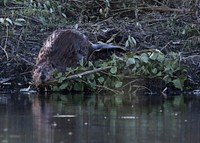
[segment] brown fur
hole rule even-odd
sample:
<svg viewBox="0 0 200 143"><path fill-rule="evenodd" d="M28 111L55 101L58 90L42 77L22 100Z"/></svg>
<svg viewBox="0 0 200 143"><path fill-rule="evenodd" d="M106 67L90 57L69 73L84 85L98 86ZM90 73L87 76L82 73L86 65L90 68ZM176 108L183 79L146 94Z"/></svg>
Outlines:
<svg viewBox="0 0 200 143"><path fill-rule="evenodd" d="M44 43L42 47L36 60L36 64L34 69L33 72L33 83L37 86L44 84L50 81L54 77L52 77L55 70L62 71L63 71L68 67L74 67L78 65L80 60L83 58L84 62L86 62L88 57L92 50L92 45L85 35L82 34L77 31L73 30L57 30L52 33L47 39Z"/></svg>

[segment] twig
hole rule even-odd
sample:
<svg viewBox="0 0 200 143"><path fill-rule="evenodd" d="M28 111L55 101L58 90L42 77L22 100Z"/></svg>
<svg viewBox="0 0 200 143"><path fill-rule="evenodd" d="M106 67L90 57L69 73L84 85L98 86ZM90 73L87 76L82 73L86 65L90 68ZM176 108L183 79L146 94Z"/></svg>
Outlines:
<svg viewBox="0 0 200 143"><path fill-rule="evenodd" d="M154 11L169 12L181 12L181 13L185 12L189 12L192 10L184 8L183 9L171 8L164 6L153 6L149 7L140 7L136 8L136 7L121 9L115 10L112 11L117 13L113 14L113 16L116 16L120 14L133 11L137 10L141 10Z"/></svg>
<svg viewBox="0 0 200 143"><path fill-rule="evenodd" d="M162 52L168 45L170 45L171 42L172 44L172 40L171 40L165 44L161 49Z"/></svg>
<svg viewBox="0 0 200 143"><path fill-rule="evenodd" d="M105 86L99 85L95 85L96 87L107 90L108 91L110 91L116 94L121 94L123 93L117 90L112 89Z"/></svg>
<svg viewBox="0 0 200 143"><path fill-rule="evenodd" d="M5 40L4 47L0 46L1 48L4 52L6 56L6 57L8 61L9 56L8 58L8 54L6 50L7 46L8 38L8 26L6 26L6 39Z"/></svg>
<svg viewBox="0 0 200 143"><path fill-rule="evenodd" d="M17 13L17 15L27 19L31 21L36 22L40 24L42 24L42 22L40 22L37 18L33 17L30 17Z"/></svg>
<svg viewBox="0 0 200 143"><path fill-rule="evenodd" d="M20 55L18 53L17 57L21 59L23 61L32 66L36 65L32 62L31 62L24 58Z"/></svg>
<svg viewBox="0 0 200 143"><path fill-rule="evenodd" d="M8 58L8 54L6 50L6 49L1 46L0 46L4 53L5 53L7 60L8 60L9 56Z"/></svg>
<svg viewBox="0 0 200 143"><path fill-rule="evenodd" d="M105 70L112 68L112 66L110 66L106 67L99 68L92 70L83 72L78 74L72 75L67 77L66 80L78 78L82 77L82 76L94 73Z"/></svg>
<svg viewBox="0 0 200 143"><path fill-rule="evenodd" d="M143 89L147 89L152 95L152 91L147 87L143 85L137 85L137 82L135 85L131 85L134 83L140 80L141 79L136 79L134 80L133 80L125 84L122 88L123 89L127 87L127 86L131 86L131 89L133 87L138 88L134 91L135 93L139 90L138 89L142 88Z"/></svg>
<svg viewBox="0 0 200 143"><path fill-rule="evenodd" d="M129 82L122 86L122 88L124 88L129 85L140 80L141 79L136 79L134 80L133 80Z"/></svg>

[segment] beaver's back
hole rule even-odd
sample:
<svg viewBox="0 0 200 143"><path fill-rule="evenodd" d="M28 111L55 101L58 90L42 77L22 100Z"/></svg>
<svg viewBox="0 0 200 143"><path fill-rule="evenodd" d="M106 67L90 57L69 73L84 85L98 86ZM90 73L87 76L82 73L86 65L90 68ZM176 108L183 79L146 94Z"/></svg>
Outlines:
<svg viewBox="0 0 200 143"><path fill-rule="evenodd" d="M63 71L68 67L76 67L79 63L82 58L85 63L87 60L89 55L92 50L92 45L91 43L84 34L79 33L78 31L72 30L66 29L68 30L58 30L53 32L47 39L44 43L43 46L40 51L36 60L36 63L35 68L33 72L33 80L34 84L38 86L39 85L45 82L47 82L53 78L53 71L55 71L55 69L59 71ZM47 72L45 74L45 71L49 71ZM46 74L46 77L43 76ZM46 64L45 66L43 65Z"/></svg>
<svg viewBox="0 0 200 143"><path fill-rule="evenodd" d="M57 68L69 67L73 67L77 66L77 65L82 58L85 61L87 61L87 59L92 49L92 47L91 43L84 34L74 30L68 30L70 29L66 30L59 30L55 31L48 37L39 53L38 57L36 61L36 64L38 64L44 61L48 60Z"/></svg>

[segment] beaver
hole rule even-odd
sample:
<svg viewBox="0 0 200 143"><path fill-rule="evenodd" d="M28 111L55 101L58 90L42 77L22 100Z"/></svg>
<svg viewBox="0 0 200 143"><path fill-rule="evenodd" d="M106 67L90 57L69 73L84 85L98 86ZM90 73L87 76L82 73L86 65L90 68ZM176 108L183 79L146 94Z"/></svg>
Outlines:
<svg viewBox="0 0 200 143"><path fill-rule="evenodd" d="M39 52L33 72L32 78L33 80L33 84L38 87L47 85L52 81L54 72L56 71L63 72L65 71L67 67L76 67L80 64L80 60L83 60L84 63L87 63L89 57L94 51L98 51L102 49L120 49L124 50L124 49L118 46L116 46L108 44L94 44L88 40L88 38L83 34L76 30L72 29L66 29L64 30L57 30L55 31L47 38Z"/></svg>

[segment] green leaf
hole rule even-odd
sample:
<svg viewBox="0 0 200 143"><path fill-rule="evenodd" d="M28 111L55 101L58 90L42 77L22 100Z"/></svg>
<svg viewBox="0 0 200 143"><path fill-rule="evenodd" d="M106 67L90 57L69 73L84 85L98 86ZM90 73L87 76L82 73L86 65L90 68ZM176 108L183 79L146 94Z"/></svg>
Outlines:
<svg viewBox="0 0 200 143"><path fill-rule="evenodd" d="M158 72L157 68L155 68L150 71L154 74L156 74Z"/></svg>
<svg viewBox="0 0 200 143"><path fill-rule="evenodd" d="M58 88L61 90L63 90L67 88L68 84L69 83L66 82L62 83L62 85Z"/></svg>
<svg viewBox="0 0 200 143"><path fill-rule="evenodd" d="M43 6L45 10L48 10L47 6L44 2Z"/></svg>
<svg viewBox="0 0 200 143"><path fill-rule="evenodd" d="M123 83L120 81L116 81L115 84L115 88L117 88L121 87Z"/></svg>
<svg viewBox="0 0 200 143"><path fill-rule="evenodd" d="M41 16L40 15L39 20L43 25L46 25L47 24L46 21L45 17Z"/></svg>
<svg viewBox="0 0 200 143"><path fill-rule="evenodd" d="M119 97L120 96L115 96L114 101L116 105L121 105L123 102L123 98Z"/></svg>
<svg viewBox="0 0 200 143"><path fill-rule="evenodd" d="M62 72L60 72L56 75L55 79L56 77L57 79L61 77L62 76Z"/></svg>
<svg viewBox="0 0 200 143"><path fill-rule="evenodd" d="M0 23L2 23L3 24L5 20L4 18L0 18Z"/></svg>
<svg viewBox="0 0 200 143"><path fill-rule="evenodd" d="M164 54L160 53L159 52L157 59L157 61L162 62L166 59L165 58Z"/></svg>
<svg viewBox="0 0 200 143"><path fill-rule="evenodd" d="M112 74L116 74L117 72L117 68L118 67L114 66L110 69L110 71Z"/></svg>
<svg viewBox="0 0 200 143"><path fill-rule="evenodd" d="M67 17L63 12L62 15L64 18L68 18Z"/></svg>
<svg viewBox="0 0 200 143"><path fill-rule="evenodd" d="M54 11L51 7L49 10L50 13L53 13Z"/></svg>
<svg viewBox="0 0 200 143"><path fill-rule="evenodd" d="M133 58L136 59L140 60L140 56L136 55L134 55Z"/></svg>
<svg viewBox="0 0 200 143"><path fill-rule="evenodd" d="M10 24L12 25L13 23L11 19L9 18L4 19Z"/></svg>
<svg viewBox="0 0 200 143"><path fill-rule="evenodd" d="M90 67L94 67L93 63L90 61L89 60L88 66Z"/></svg>
<svg viewBox="0 0 200 143"><path fill-rule="evenodd" d="M157 73L156 76L158 76L158 77L162 75L162 72L161 71Z"/></svg>
<svg viewBox="0 0 200 143"><path fill-rule="evenodd" d="M149 58L147 54L146 53L142 53L140 56L140 60L144 62L144 63L148 63Z"/></svg>
<svg viewBox="0 0 200 143"><path fill-rule="evenodd" d="M126 40L125 45L126 48L129 47L129 43L128 40Z"/></svg>
<svg viewBox="0 0 200 143"><path fill-rule="evenodd" d="M104 81L104 78L103 77L99 77L98 80L101 85Z"/></svg>
<svg viewBox="0 0 200 143"><path fill-rule="evenodd" d="M58 83L62 83L66 78L64 77L65 76L61 77L58 79Z"/></svg>
<svg viewBox="0 0 200 143"><path fill-rule="evenodd" d="M84 89L83 83L77 82L74 84L74 90L77 91L83 91Z"/></svg>
<svg viewBox="0 0 200 143"><path fill-rule="evenodd" d="M128 58L127 63L126 61L126 66L129 66L135 64L136 62L134 58Z"/></svg>
<svg viewBox="0 0 200 143"><path fill-rule="evenodd" d="M177 78L179 79L172 80L172 82L176 88L181 89L179 90L183 90L184 82L181 78Z"/></svg>
<svg viewBox="0 0 200 143"><path fill-rule="evenodd" d="M166 84L170 82L171 82L171 77L169 75L165 75L163 78L163 80L164 80Z"/></svg>
<svg viewBox="0 0 200 143"><path fill-rule="evenodd" d="M158 58L158 53L157 52L153 52L150 56L149 58L152 60L156 60L157 56Z"/></svg>
<svg viewBox="0 0 200 143"><path fill-rule="evenodd" d="M137 42L136 42L135 38L129 35L128 37L128 41L129 41L131 47L134 47L135 46Z"/></svg>
<svg viewBox="0 0 200 143"><path fill-rule="evenodd" d="M102 16L103 15L103 11L101 7L100 9L99 12Z"/></svg>
<svg viewBox="0 0 200 143"><path fill-rule="evenodd" d="M4 2L4 6L6 6L7 2L7 0L2 1Z"/></svg>
<svg viewBox="0 0 200 143"><path fill-rule="evenodd" d="M18 18L14 21L22 22L26 22L26 20L22 18Z"/></svg>
<svg viewBox="0 0 200 143"><path fill-rule="evenodd" d="M46 5L49 6L51 5L50 1L45 1Z"/></svg>
<svg viewBox="0 0 200 143"><path fill-rule="evenodd" d="M90 91L94 90L95 88L96 90L96 85L97 85L95 80L87 80L87 86Z"/></svg>
<svg viewBox="0 0 200 143"><path fill-rule="evenodd" d="M66 70L65 74L68 75L71 73L75 73L74 72L76 69L69 67L67 67Z"/></svg>
<svg viewBox="0 0 200 143"><path fill-rule="evenodd" d="M79 62L81 67L82 66L83 68L84 64L83 56Z"/></svg>
<svg viewBox="0 0 200 143"><path fill-rule="evenodd" d="M91 75L88 75L87 79L90 80L94 80L95 79L95 75L93 74L89 74Z"/></svg>
<svg viewBox="0 0 200 143"><path fill-rule="evenodd" d="M55 91L60 91L60 90L57 86L53 86L52 90Z"/></svg>
<svg viewBox="0 0 200 143"><path fill-rule="evenodd" d="M14 22L14 25L18 26L22 26L20 27L24 26L22 24L18 22Z"/></svg>
<svg viewBox="0 0 200 143"><path fill-rule="evenodd" d="M125 47L132 47L132 48L136 46L137 42L136 42L135 38L130 35L129 34L128 38L125 43Z"/></svg>
<svg viewBox="0 0 200 143"><path fill-rule="evenodd" d="M173 52L169 52L168 54L171 58L176 59L178 55L177 53Z"/></svg>

